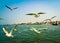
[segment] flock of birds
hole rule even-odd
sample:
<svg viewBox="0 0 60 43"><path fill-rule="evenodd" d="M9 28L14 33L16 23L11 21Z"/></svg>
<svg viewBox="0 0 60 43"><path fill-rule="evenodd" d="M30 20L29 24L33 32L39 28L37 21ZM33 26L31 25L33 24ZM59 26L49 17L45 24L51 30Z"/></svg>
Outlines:
<svg viewBox="0 0 60 43"><path fill-rule="evenodd" d="M4 25L3 28L2 28L6 36L11 38L15 37L13 36L13 32L17 30L16 27L18 26L16 25L15 24L14 29L13 27L10 31L10 33L5 27ZM33 27L29 30L31 30L39 34L40 32L40 31Z"/></svg>
<svg viewBox="0 0 60 43"><path fill-rule="evenodd" d="M3 30L6 36L9 37L13 37L13 33L16 29L16 28L17 24L15 27L10 30L10 31L9 33L3 25ZM46 14L44 12L41 12L37 13L30 13L25 15L30 15L36 17L37 18L42 14ZM10 6L5 5L5 7L12 11L18 8L19 7L14 8L8 7ZM32 27L32 29L30 29L37 33L39 33L41 32L36 29ZM43 21L49 20L52 21L50 20L56 17L55 15L54 17L52 17L51 19L47 19ZM2 18L0 18L0 20L5 20Z"/></svg>
<svg viewBox="0 0 60 43"><path fill-rule="evenodd" d="M13 37L13 33L16 29L17 24L15 27L10 30L10 32L8 32L8 29L7 31L4 25L3 28L2 28L4 32L7 37ZM39 18L40 14L46 14L42 12L38 12L40 13L30 13L25 15L32 15L37 18L38 16ZM12 11L18 8L19 7L14 8L8 7L10 6L5 5L5 7ZM39 31L34 28L31 29L37 33L41 33ZM5 20L2 18L0 18L0 20Z"/></svg>
<svg viewBox="0 0 60 43"><path fill-rule="evenodd" d="M42 14L46 14L44 12L41 12L37 13L30 13L25 15L30 15L36 17L37 18ZM9 9L11 11L16 10L14 9L18 9L18 7L12 8L7 5L4 6ZM0 20L4 20L4 18L0 18Z"/></svg>
<svg viewBox="0 0 60 43"><path fill-rule="evenodd" d="M37 13L30 13L25 15L34 15L35 18L36 16L36 18L40 16L40 14L46 14L43 12L38 12L40 13L35 14ZM8 7L10 6L5 5L5 7L12 11L13 10L17 9L19 7L14 8Z"/></svg>
<svg viewBox="0 0 60 43"><path fill-rule="evenodd" d="M5 27L4 25L3 28L2 28L6 36L12 38L14 37L13 32L18 30L17 29L16 27L19 25L15 25L14 28L13 27L10 31L10 33ZM35 29L37 28L32 27L28 30L30 30L38 34L39 34L42 32L40 31L41 29L39 30ZM46 30L48 28L41 28L43 29L42 30Z"/></svg>

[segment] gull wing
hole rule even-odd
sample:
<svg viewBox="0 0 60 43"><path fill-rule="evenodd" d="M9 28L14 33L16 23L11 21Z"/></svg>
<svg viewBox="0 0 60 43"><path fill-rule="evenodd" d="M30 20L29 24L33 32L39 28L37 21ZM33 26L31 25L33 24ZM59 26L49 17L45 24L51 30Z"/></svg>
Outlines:
<svg viewBox="0 0 60 43"><path fill-rule="evenodd" d="M40 13L36 13L39 14L46 14L43 12L38 12Z"/></svg>
<svg viewBox="0 0 60 43"><path fill-rule="evenodd" d="M55 18L57 16L53 16L51 19Z"/></svg>
<svg viewBox="0 0 60 43"><path fill-rule="evenodd" d="M13 10L19 8L17 7L15 8L13 8Z"/></svg>
<svg viewBox="0 0 60 43"><path fill-rule="evenodd" d="M45 19L47 20L43 20L45 21L49 20L51 23L51 19Z"/></svg>
<svg viewBox="0 0 60 43"><path fill-rule="evenodd" d="M32 27L32 30L36 32L36 33L40 33L41 32L36 29Z"/></svg>
<svg viewBox="0 0 60 43"><path fill-rule="evenodd" d="M7 35L8 32L3 26L3 30Z"/></svg>
<svg viewBox="0 0 60 43"><path fill-rule="evenodd" d="M49 19L45 19L44 21L51 20Z"/></svg>
<svg viewBox="0 0 60 43"><path fill-rule="evenodd" d="M13 9L8 6L6 4L5 7L11 10Z"/></svg>
<svg viewBox="0 0 60 43"><path fill-rule="evenodd" d="M25 14L28 15L37 15L33 13L28 13L30 14Z"/></svg>
<svg viewBox="0 0 60 43"><path fill-rule="evenodd" d="M10 33L12 34L15 29L16 29L17 25L15 25L15 27L11 29Z"/></svg>

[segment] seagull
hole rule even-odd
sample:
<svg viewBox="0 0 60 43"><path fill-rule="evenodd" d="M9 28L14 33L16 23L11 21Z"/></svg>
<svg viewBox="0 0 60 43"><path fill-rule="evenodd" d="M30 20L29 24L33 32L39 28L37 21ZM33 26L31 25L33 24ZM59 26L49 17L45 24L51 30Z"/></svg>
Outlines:
<svg viewBox="0 0 60 43"><path fill-rule="evenodd" d="M3 31L4 31L7 37L13 37L13 34L12 36L14 29L15 31L17 24L14 28L13 27L9 33L5 28L6 27L3 27Z"/></svg>
<svg viewBox="0 0 60 43"><path fill-rule="evenodd" d="M44 21L50 20L49 21L51 22L52 19L56 17L57 16L54 16L49 19L45 19Z"/></svg>
<svg viewBox="0 0 60 43"><path fill-rule="evenodd" d="M46 24L51 24L52 19L55 18L56 16L51 17L50 19L46 19L44 21L46 21ZM48 21L50 21L48 22ZM50 22L50 23L49 23Z"/></svg>
<svg viewBox="0 0 60 43"><path fill-rule="evenodd" d="M39 18L40 14L46 14L44 12L41 12L37 13L30 13L25 15L32 15L37 18L38 16Z"/></svg>
<svg viewBox="0 0 60 43"><path fill-rule="evenodd" d="M46 19L43 21L50 21L51 23L51 19Z"/></svg>
<svg viewBox="0 0 60 43"><path fill-rule="evenodd" d="M37 33L39 33L41 32L36 29L32 27L33 28L29 30L32 30Z"/></svg>
<svg viewBox="0 0 60 43"><path fill-rule="evenodd" d="M5 5L5 7L11 10L11 11L17 9L19 7L14 8L8 7L10 6Z"/></svg>

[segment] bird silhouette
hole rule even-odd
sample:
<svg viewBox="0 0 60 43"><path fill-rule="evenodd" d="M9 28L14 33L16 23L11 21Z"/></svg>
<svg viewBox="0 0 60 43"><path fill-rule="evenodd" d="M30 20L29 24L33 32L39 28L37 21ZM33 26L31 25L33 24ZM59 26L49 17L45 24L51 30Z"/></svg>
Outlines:
<svg viewBox="0 0 60 43"><path fill-rule="evenodd" d="M5 5L5 7L12 11L13 10L17 9L19 7L14 8L8 7L10 6Z"/></svg>
<svg viewBox="0 0 60 43"><path fill-rule="evenodd" d="M52 19L56 17L57 16L54 16L49 19L45 19L44 21L50 20L49 21L51 22Z"/></svg>
<svg viewBox="0 0 60 43"><path fill-rule="evenodd" d="M30 13L25 15L34 15L35 18L36 16L36 18L40 16L42 14L46 14L44 12L41 12L37 13Z"/></svg>
<svg viewBox="0 0 60 43"><path fill-rule="evenodd" d="M44 21L46 21L46 24L51 24L53 18L54 19L56 16L51 17L50 19L46 19ZM48 22L48 21L50 21ZM50 23L49 23L50 22Z"/></svg>
<svg viewBox="0 0 60 43"><path fill-rule="evenodd" d="M43 21L50 21L51 23L51 19L46 19Z"/></svg>
<svg viewBox="0 0 60 43"><path fill-rule="evenodd" d="M17 24L15 27L10 30L10 32L7 31L5 27L3 27L3 30L7 37L13 37L12 33L13 35L13 31L15 31Z"/></svg>
<svg viewBox="0 0 60 43"><path fill-rule="evenodd" d="M53 16L51 19L55 18L57 16Z"/></svg>

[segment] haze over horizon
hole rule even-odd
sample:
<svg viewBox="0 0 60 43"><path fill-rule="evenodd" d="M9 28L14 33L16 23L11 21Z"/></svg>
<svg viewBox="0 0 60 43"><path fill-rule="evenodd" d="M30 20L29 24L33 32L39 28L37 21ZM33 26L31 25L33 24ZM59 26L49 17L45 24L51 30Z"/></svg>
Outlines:
<svg viewBox="0 0 60 43"><path fill-rule="evenodd" d="M55 21L57 21L55 20L60 21L59 17L60 17L59 13L60 15L60 0L0 0L0 18L4 18L6 20L0 20L0 24L8 24L21 23L34 22L40 22L48 18L50 18L54 16L58 16L52 20ZM43 14L39 16L41 17L36 18L33 16L29 16L25 14L32 13L38 13L39 12L43 12L47 14ZM19 8L17 9L16 9L12 11L11 11L4 6L7 5L12 8L17 7Z"/></svg>

